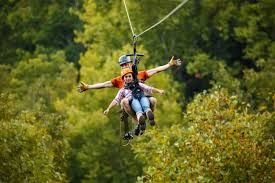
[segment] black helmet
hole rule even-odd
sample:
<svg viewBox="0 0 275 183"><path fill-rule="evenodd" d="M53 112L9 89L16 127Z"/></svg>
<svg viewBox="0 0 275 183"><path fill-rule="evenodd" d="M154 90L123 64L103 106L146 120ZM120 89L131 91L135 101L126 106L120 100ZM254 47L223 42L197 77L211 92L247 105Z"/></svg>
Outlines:
<svg viewBox="0 0 275 183"><path fill-rule="evenodd" d="M119 66L120 65L131 62L130 56L124 55L122 55L119 59L118 64L119 62Z"/></svg>

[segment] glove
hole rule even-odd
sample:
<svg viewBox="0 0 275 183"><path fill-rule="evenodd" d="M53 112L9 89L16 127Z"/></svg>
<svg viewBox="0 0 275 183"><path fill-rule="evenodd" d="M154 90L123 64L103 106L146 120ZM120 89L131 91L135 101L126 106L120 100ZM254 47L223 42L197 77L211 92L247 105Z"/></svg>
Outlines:
<svg viewBox="0 0 275 183"><path fill-rule="evenodd" d="M89 85L83 82L80 82L79 86L78 87L78 92L80 92L80 93L85 91L89 89L88 86Z"/></svg>
<svg viewBox="0 0 275 183"><path fill-rule="evenodd" d="M180 66L182 61L179 59L174 59L174 56L172 56L172 57L168 64L171 66Z"/></svg>

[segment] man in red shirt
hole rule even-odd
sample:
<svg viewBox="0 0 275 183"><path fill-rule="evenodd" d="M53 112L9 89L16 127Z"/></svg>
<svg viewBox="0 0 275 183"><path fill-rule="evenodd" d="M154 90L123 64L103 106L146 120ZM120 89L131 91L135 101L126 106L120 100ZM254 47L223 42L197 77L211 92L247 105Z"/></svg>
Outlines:
<svg viewBox="0 0 275 183"><path fill-rule="evenodd" d="M90 85L83 82L81 82L78 88L79 93L80 92L83 92L87 90L93 89L110 88L112 87L121 88L123 87L123 81L120 75L108 81L100 83ZM181 60L179 59L174 59L174 57L172 57L170 61L166 64L162 66L156 67L156 68L144 71L139 71L138 74L138 79L142 82L143 82L155 74L160 72L164 71L173 66L180 66L181 64ZM131 68L132 64L132 61L131 61L129 56L124 55L120 57L119 62L121 69L128 67Z"/></svg>
<svg viewBox="0 0 275 183"><path fill-rule="evenodd" d="M83 92L87 90L95 89L108 88L114 87L119 88L119 89L123 87L124 83L120 75L116 77L111 79L111 80L100 83L90 85L83 82L80 82L80 86L79 84L78 89L79 92ZM180 66L181 64L181 60L179 59L174 59L174 55L168 63L162 66L156 67L156 68L144 71L139 71L138 74L138 79L142 82L146 81L148 79L155 74L164 71L173 66ZM132 110L129 103L129 100L126 98L121 101L121 106L124 111L129 114L135 119L136 117L135 113ZM129 56L123 55L119 58L119 62L121 69L128 67L131 68L132 66L132 62ZM153 97L149 96L149 100L151 105L153 111L157 100ZM124 121L125 125L128 124L127 114L123 114L121 118L123 122Z"/></svg>

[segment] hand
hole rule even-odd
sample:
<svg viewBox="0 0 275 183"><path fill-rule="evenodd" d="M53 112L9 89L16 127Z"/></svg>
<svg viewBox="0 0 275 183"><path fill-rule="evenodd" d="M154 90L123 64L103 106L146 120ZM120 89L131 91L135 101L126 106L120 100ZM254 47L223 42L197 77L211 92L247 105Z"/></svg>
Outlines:
<svg viewBox="0 0 275 183"><path fill-rule="evenodd" d="M80 82L79 86L78 87L78 92L80 92L80 93L85 91L88 90L88 84L84 83L85 82Z"/></svg>
<svg viewBox="0 0 275 183"><path fill-rule="evenodd" d="M104 115L107 115L109 113L109 109L107 109L104 111Z"/></svg>
<svg viewBox="0 0 275 183"><path fill-rule="evenodd" d="M174 59L174 57L173 55L168 64L171 66L180 66L182 62L180 59Z"/></svg>
<svg viewBox="0 0 275 183"><path fill-rule="evenodd" d="M165 91L163 90L159 90L159 93L162 95L166 94L165 93Z"/></svg>

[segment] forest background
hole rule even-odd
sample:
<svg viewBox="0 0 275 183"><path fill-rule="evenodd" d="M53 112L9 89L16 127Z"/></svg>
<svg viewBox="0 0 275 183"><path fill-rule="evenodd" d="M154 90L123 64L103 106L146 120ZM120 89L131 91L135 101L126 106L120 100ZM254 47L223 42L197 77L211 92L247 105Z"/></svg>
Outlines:
<svg viewBox="0 0 275 183"><path fill-rule="evenodd" d="M138 40L138 51L145 54L138 69L149 69L166 64L173 54L184 61L181 67L169 69L152 77L147 83L166 90L167 96L156 96L158 100L156 115L157 128L148 127L144 135L133 140L131 146L121 147L119 115L119 107L108 116L103 116L103 111L117 93L117 89L91 90L80 94L75 90L80 80L91 84L106 81L120 74L120 68L117 62L120 55L132 52L132 37L123 2L119 0L69 0L49 1L27 0L1 0L0 5L0 141L0 182L25 182L29 183L46 182L118 182L270 182L274 181L275 63L275 0L191 0L171 17L157 27L142 35ZM180 0L142 0L138 1L128 0L127 4L135 32L139 33L162 18L180 3Z"/></svg>

